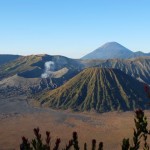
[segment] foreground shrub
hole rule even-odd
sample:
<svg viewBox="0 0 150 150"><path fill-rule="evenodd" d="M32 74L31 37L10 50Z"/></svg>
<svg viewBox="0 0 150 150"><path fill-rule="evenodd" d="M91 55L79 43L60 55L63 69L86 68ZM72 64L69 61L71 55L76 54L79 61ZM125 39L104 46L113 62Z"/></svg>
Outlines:
<svg viewBox="0 0 150 150"><path fill-rule="evenodd" d="M139 109L135 111L135 120L134 118L135 125L133 137L133 144L132 146L129 142L129 138L125 139L124 137L122 144L122 150L138 150L140 147L141 141L142 143L142 137L143 139L144 145L143 150L149 150L149 146L147 142L147 138L149 133L150 135L150 131L148 131L147 126L148 124L146 116L145 116L143 111L140 109Z"/></svg>
<svg viewBox="0 0 150 150"><path fill-rule="evenodd" d="M23 137L22 138L22 144L20 144L20 150L56 150L60 149L60 145L61 141L60 138L56 139L55 144L55 145L52 149L51 146L51 139L50 132L46 131L46 135L45 144L43 143L39 128L36 128L32 131L34 131L35 138L31 140L33 141L30 143L27 138ZM61 149L64 150L71 150L69 149L74 148L74 150L80 150L78 139L78 135L77 132L73 132L72 139L70 139L67 145L63 148ZM94 138L92 141L92 150L96 150L96 141ZM103 144L101 141L98 146L98 150L103 150ZM87 150L87 145L85 142L84 146L84 150Z"/></svg>
<svg viewBox="0 0 150 150"><path fill-rule="evenodd" d="M130 138L124 138L122 142L122 150L139 150L141 145L142 140L144 143L143 150L148 150L150 149L148 144L147 142L147 138L150 133L150 132L147 128L148 125L147 118L144 113L141 109L139 109L135 111L135 118L134 120L135 126L132 140L133 144L130 144L129 139ZM144 89L146 93L148 98L150 99L150 90L149 86L145 84ZM143 141L142 139L143 137Z"/></svg>

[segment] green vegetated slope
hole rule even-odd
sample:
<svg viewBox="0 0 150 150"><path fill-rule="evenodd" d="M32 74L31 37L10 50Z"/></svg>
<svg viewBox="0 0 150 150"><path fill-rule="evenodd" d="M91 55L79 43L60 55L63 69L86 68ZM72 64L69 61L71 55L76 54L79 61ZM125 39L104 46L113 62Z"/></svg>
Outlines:
<svg viewBox="0 0 150 150"><path fill-rule="evenodd" d="M114 68L119 69L129 75L139 80L148 84L150 84L150 57L139 57L141 58L129 59L124 60L122 59L116 59L100 60L81 60L81 64L82 63L86 66L84 67L89 67L96 66L106 68Z"/></svg>
<svg viewBox="0 0 150 150"><path fill-rule="evenodd" d="M127 75L121 71L116 69L104 68L87 68L66 83L62 86L54 90L45 93L36 98L39 100L42 106L44 106L59 109L68 109L70 108L74 110L85 111L96 110L94 111L100 112L104 112L118 110L124 111L128 110L132 110L138 107L145 108L147 108L147 99L144 92L143 88L143 84L128 75Z"/></svg>
<svg viewBox="0 0 150 150"><path fill-rule="evenodd" d="M2 66L0 66L0 79L4 78L17 74L26 78L42 77L41 76L41 74L44 72L45 68L45 63L49 61L53 61L55 65L55 67L54 71L57 71L66 67L69 71L73 70L72 71L76 70L80 71L82 67L82 64L79 64L81 63L73 59L68 58L63 56L59 56L41 55L31 55L27 56L21 57L16 60Z"/></svg>
<svg viewBox="0 0 150 150"><path fill-rule="evenodd" d="M35 67L31 65L41 60L42 58L42 56L38 55L31 55L29 56L24 56L19 58L15 60L0 67L0 79L14 75L24 71L29 70L35 68Z"/></svg>

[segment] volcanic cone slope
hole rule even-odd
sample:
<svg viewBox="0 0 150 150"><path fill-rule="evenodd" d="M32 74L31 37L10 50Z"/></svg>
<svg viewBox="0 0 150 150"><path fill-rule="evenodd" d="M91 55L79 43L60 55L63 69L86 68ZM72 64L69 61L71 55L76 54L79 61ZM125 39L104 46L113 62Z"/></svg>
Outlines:
<svg viewBox="0 0 150 150"><path fill-rule="evenodd" d="M145 93L143 89L143 83L140 82L128 75L119 70L115 69L107 68L87 68L66 83L62 86L56 89L49 92L44 93L37 98L40 102L42 106L46 106L57 109L71 109L79 111L89 111L93 110L99 112L116 111L114 110L120 111L133 110L136 108L141 108L146 109L147 107L147 98Z"/></svg>

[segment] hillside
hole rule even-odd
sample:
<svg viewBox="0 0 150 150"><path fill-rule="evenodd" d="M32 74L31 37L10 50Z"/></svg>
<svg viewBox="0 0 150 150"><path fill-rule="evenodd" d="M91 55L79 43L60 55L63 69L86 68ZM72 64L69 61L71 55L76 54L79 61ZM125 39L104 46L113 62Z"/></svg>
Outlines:
<svg viewBox="0 0 150 150"><path fill-rule="evenodd" d="M99 112L103 112L119 110L124 111L128 110L132 110L138 107L145 108L146 108L147 99L144 92L143 88L143 84L119 70L115 69L89 68L84 70L76 76L70 80L62 86L54 90L45 93L36 98L38 99L36 100L40 101L41 105L45 107L51 107L57 109L70 109L82 111L89 111L93 110Z"/></svg>
<svg viewBox="0 0 150 150"><path fill-rule="evenodd" d="M34 94L47 90L51 90L59 87L79 73L83 70L83 68L93 67L94 66L102 68L113 68L118 69L129 75L142 82L144 82L150 85L150 57L144 57L129 59L117 59L99 60L101 59L93 60L76 60L61 56L39 55L29 55L31 56L27 56L21 57L13 61L8 63L1 66L0 67L0 96L7 97L7 96L26 95ZM45 68L47 63L49 65L47 69Z"/></svg>
<svg viewBox="0 0 150 150"><path fill-rule="evenodd" d="M10 95L11 96L15 95L30 94L28 93L34 94L38 92L42 91L46 89L53 89L58 87L80 72L83 66L81 63L75 60L66 57L60 56L40 55L29 55L31 56L27 56L21 57L15 60L0 67L0 96L6 96Z"/></svg>
<svg viewBox="0 0 150 150"><path fill-rule="evenodd" d="M118 69L131 76L137 79L150 85L150 57L139 57L141 58L125 59L116 59L100 60L97 59L93 60L81 60L81 62L85 67L85 68L89 67L98 66L96 67L107 68L113 68Z"/></svg>
<svg viewBox="0 0 150 150"><path fill-rule="evenodd" d="M109 42L105 44L88 54L81 58L84 59L113 59L117 58L122 59L134 58L142 56L150 56L150 53L145 53L138 51L140 52L134 52L128 49L120 44L116 42Z"/></svg>
<svg viewBox="0 0 150 150"><path fill-rule="evenodd" d="M0 65L3 65L4 64L12 61L15 60L20 57L19 55L15 55L5 54L0 54Z"/></svg>

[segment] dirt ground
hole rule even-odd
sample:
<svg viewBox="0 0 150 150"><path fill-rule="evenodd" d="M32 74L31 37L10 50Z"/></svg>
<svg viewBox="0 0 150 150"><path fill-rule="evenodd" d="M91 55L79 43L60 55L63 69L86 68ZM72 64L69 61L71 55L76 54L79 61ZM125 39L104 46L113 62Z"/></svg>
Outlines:
<svg viewBox="0 0 150 150"><path fill-rule="evenodd" d="M72 136L72 131L77 131L80 142L80 146L82 150L84 142L88 142L88 149L91 150L91 140L96 138L97 142L104 141L104 150L121 150L121 142L124 137L129 137L133 134L134 120L134 112L112 112L100 114L92 113L81 113L66 111L55 110L29 107L26 103L23 103L23 99L16 101L9 100L5 101L1 101L0 106L0 150L10 150L14 149L18 150L21 142L21 137L23 136L28 137L30 141L34 137L33 132L33 128L38 127L40 128L42 135L44 141L45 137L45 131L47 130L51 132L52 144L56 138L61 137L61 146L64 146ZM150 123L150 111L145 111L147 118ZM8 104L9 101L9 106Z"/></svg>
<svg viewBox="0 0 150 150"><path fill-rule="evenodd" d="M26 114L0 115L0 150L5 149L19 149L19 145L21 142L21 137L24 136L29 138L30 141L33 136L33 128L38 127L40 128L44 140L45 136L45 131L47 130L51 131L51 135L53 140L54 140L58 137L62 138L61 142L61 146L62 145L66 144L69 139L72 135L72 131L77 131L80 141L80 146L86 141L90 145L92 138L97 139L97 142L104 141L104 150L114 150L121 149L121 142L124 137L130 137L133 132L133 116L134 116L133 112L117 113L118 112L99 114L87 114L75 113L63 112L59 111L59 112L50 110L52 112L38 112L31 114ZM150 112L147 111L146 114L149 120L150 117ZM91 144L88 148L90 149Z"/></svg>

